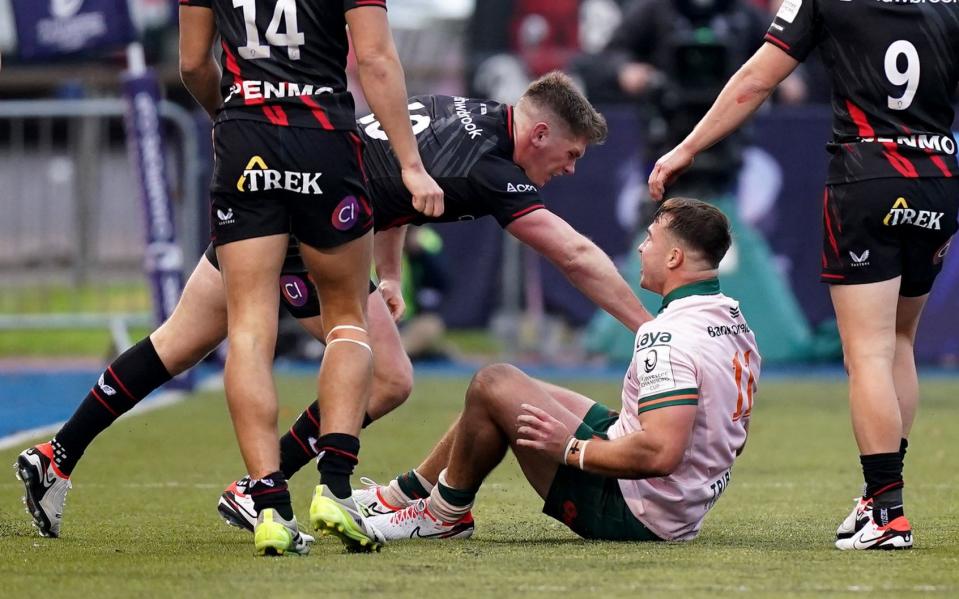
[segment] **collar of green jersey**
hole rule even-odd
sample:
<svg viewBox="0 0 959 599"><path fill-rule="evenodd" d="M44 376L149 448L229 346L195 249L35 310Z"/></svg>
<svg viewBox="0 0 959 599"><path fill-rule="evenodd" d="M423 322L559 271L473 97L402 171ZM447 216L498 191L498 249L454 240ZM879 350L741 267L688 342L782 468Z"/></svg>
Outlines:
<svg viewBox="0 0 959 599"><path fill-rule="evenodd" d="M676 300L696 295L715 295L720 293L720 286L718 278L711 278L680 286L673 290L663 297L663 301L658 313L662 313L670 303Z"/></svg>

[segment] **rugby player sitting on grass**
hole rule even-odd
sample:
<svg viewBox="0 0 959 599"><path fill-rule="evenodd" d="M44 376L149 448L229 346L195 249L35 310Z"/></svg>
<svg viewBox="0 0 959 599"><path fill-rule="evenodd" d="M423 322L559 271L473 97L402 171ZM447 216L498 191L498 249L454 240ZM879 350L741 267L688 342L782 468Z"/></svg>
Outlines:
<svg viewBox="0 0 959 599"><path fill-rule="evenodd" d="M663 203L639 248L642 264L641 287L664 296L658 317L642 325L637 333L633 358L624 378L621 413L617 414L579 393L534 380L513 366L502 364L485 367L475 375L466 393L465 408L453 430L448 460L427 497L414 501L397 484L372 489L379 502L405 508L369 520L388 540L411 538L460 538L472 536L474 525L471 510L481 483L512 449L529 483L545 501L544 511L584 538L616 540L687 540L696 537L706 514L729 483L731 466L744 447L761 363L755 341L736 301L721 294L716 269L731 243L727 218L715 207L696 200L676 198Z"/></svg>

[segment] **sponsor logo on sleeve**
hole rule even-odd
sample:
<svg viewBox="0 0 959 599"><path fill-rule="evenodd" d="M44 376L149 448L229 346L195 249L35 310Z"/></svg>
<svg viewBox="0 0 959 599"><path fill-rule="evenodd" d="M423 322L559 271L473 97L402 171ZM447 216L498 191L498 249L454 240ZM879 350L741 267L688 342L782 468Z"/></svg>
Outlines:
<svg viewBox="0 0 959 599"><path fill-rule="evenodd" d="M643 372L639 373L639 383L641 394L646 395L671 390L676 388L670 356L671 348L665 345L661 345L649 349L642 354Z"/></svg>
<svg viewBox="0 0 959 599"><path fill-rule="evenodd" d="M782 4L776 16L779 19L788 23L793 23L802 5L802 0L785 0Z"/></svg>
<svg viewBox="0 0 959 599"><path fill-rule="evenodd" d="M648 373L652 372L655 368L658 362L658 353L654 348L648 351L644 360L644 371Z"/></svg>

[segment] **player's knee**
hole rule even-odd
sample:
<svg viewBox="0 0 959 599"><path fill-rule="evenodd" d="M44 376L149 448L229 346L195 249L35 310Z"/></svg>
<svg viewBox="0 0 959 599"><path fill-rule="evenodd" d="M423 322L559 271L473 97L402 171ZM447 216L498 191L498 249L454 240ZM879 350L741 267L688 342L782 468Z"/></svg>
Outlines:
<svg viewBox="0 0 959 599"><path fill-rule="evenodd" d="M487 366L479 370L473 377L468 388L466 398L467 405L478 404L488 405L495 402L503 395L504 389L509 384L509 380L514 377L520 371L512 365L501 363Z"/></svg>
<svg viewBox="0 0 959 599"><path fill-rule="evenodd" d="M386 372L375 372L375 376L376 380L381 382L383 388L384 402L391 410L400 406L408 399L412 392L413 384L413 373L412 366L405 354L402 365L397 365Z"/></svg>
<svg viewBox="0 0 959 599"><path fill-rule="evenodd" d="M228 337L229 343L229 354L248 359L266 359L272 362L276 341L276 332L275 328L271 331L264 331L254 327L250 329L238 327L230 329Z"/></svg>
<svg viewBox="0 0 959 599"><path fill-rule="evenodd" d="M361 347L372 355L372 350L369 340L369 335L365 327L351 324L339 324L330 328L326 338L327 352L339 343L345 346Z"/></svg>
<svg viewBox="0 0 959 599"><path fill-rule="evenodd" d="M171 375L176 376L192 367L202 359L214 348L206 346L187 336L173 334L163 325L150 335L150 339L158 356L166 369Z"/></svg>
<svg viewBox="0 0 959 599"><path fill-rule="evenodd" d="M881 346L863 347L855 351L847 352L844 356L844 365L849 376L871 376L876 372L887 372L891 371L896 348Z"/></svg>

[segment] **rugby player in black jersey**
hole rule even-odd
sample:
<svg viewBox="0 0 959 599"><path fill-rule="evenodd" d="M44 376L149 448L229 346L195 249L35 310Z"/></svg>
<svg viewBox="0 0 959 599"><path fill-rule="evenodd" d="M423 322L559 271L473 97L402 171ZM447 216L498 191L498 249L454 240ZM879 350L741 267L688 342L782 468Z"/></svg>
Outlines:
<svg viewBox="0 0 959 599"><path fill-rule="evenodd" d="M903 460L919 397L914 351L915 335L922 310L956 229L959 191L956 145L951 128L954 119L953 100L959 77L959 5L953 2L878 0L859 1L785 0L767 33L763 47L732 77L708 113L681 144L659 159L648 181L652 197L662 199L665 186L691 164L695 156L737 128L816 46L832 78L833 136L826 149L832 154L823 200L822 282L828 283L838 322L848 374L851 415L865 481L864 493L837 531L836 547L845 550L912 548L914 534L902 508Z"/></svg>
<svg viewBox="0 0 959 599"><path fill-rule="evenodd" d="M399 319L404 309L400 288L400 252L405 225L444 220L468 220L491 215L511 234L550 260L579 290L633 331L650 317L603 251L545 207L537 189L553 176L572 174L587 145L601 141L607 132L605 122L564 75L552 73L533 83L515 106L464 98L425 96L410 99L410 118L426 167L445 191L445 212L431 217L411 206L410 194L399 185L399 165L388 151L380 123L371 115L359 119L360 134L366 144L363 160L369 180L376 224L376 268L379 280L378 289L367 296L374 377L365 425L403 404L412 390L412 367L402 347L393 317ZM192 367L227 337L226 304L222 280L214 265L217 253L209 251L199 261L172 316L152 334L116 359L104 374L106 385L121 376L132 397L113 398L96 385L68 423L54 438L60 446L64 437L70 440L68 451L52 472L64 485L86 446L121 413L172 377ZM291 245L278 286L282 304L317 340L325 339L316 292L305 273L295 243ZM320 412L313 402L281 439L281 470L289 477L316 456ZM257 516L244 480L230 486L220 499L220 512L234 524L252 529ZM60 524L62 499L45 506L42 516ZM110 400L110 412L98 399ZM455 153L442 149L457 147Z"/></svg>
<svg viewBox="0 0 959 599"><path fill-rule="evenodd" d="M304 264L315 282L323 309L321 318L327 352L317 381L323 419L318 439L320 480L309 511L312 526L336 534L352 551L378 550L382 537L368 525L351 496L349 478L357 461L360 429L369 399L373 371L366 310L373 244L372 213L361 165L362 143L357 135L353 99L346 85L347 25L366 97L389 136L413 204L431 214L441 212L442 192L423 167L407 114L404 75L392 40L383 0L180 0L180 67L185 86L214 119L215 168L211 188L212 239L220 263L230 345L224 375L226 395L241 452L252 479L248 489L258 514L254 542L258 554L307 553L310 545L297 529L286 481L279 468L276 395L272 374L279 302L276 289L291 233L297 237ZM147 392L133 381L136 372L149 366L153 382L171 374L160 353L149 338L136 346L133 356L122 357L106 371L85 402L94 411L76 415L88 424L78 435L86 440ZM69 423L53 443L29 450L17 460L27 491L27 501L42 534L58 535L62 504L47 507L66 492L47 495L45 485L31 482L68 475L84 444L69 440L78 430ZM218 67L212 49L218 37L221 53Z"/></svg>

